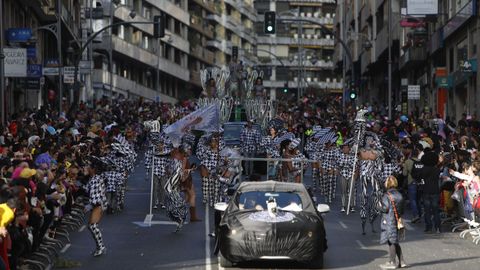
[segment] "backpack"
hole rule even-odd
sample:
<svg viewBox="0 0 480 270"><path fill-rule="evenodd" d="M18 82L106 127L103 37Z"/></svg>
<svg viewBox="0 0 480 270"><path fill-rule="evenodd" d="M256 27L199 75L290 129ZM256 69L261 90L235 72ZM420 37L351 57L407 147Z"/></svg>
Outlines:
<svg viewBox="0 0 480 270"><path fill-rule="evenodd" d="M412 170L411 174L414 181L417 185L417 186L421 186L425 184L425 182L423 178L422 171L424 167L424 164L421 162L416 160L415 159L412 168Z"/></svg>

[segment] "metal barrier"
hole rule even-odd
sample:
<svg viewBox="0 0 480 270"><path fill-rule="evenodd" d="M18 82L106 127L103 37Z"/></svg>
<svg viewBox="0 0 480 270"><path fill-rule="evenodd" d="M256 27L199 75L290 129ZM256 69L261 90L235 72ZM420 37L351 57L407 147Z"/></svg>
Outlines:
<svg viewBox="0 0 480 270"><path fill-rule="evenodd" d="M289 159L283 158L260 158L240 157L228 157L225 159L230 160L251 161L266 161L267 163L267 178L268 176L268 171L271 162L287 162L300 161L301 166L300 169L302 173L301 174L301 183L303 183L304 175L303 170L304 172L305 167L304 166L305 163L315 163L319 162L318 160L314 160L303 158L293 158Z"/></svg>

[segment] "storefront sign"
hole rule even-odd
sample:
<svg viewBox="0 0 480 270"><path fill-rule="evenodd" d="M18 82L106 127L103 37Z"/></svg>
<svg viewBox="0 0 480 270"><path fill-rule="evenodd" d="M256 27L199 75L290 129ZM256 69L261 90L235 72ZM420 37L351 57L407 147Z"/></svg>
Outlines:
<svg viewBox="0 0 480 270"><path fill-rule="evenodd" d="M438 0L407 0L407 15L437 15L438 13Z"/></svg>
<svg viewBox="0 0 480 270"><path fill-rule="evenodd" d="M19 80L19 87L28 90L39 90L40 88L40 78L23 78Z"/></svg>
<svg viewBox="0 0 480 270"><path fill-rule="evenodd" d="M451 77L449 76L444 76L440 77L436 77L435 82L438 88L450 88L452 86Z"/></svg>
<svg viewBox="0 0 480 270"><path fill-rule="evenodd" d="M420 98L420 85L408 85L408 100L419 100Z"/></svg>
<svg viewBox="0 0 480 270"><path fill-rule="evenodd" d="M451 18L443 28L444 36L445 39L449 36L462 26L467 20L476 15L476 3L477 1L472 0L463 7L455 16Z"/></svg>
<svg viewBox="0 0 480 270"><path fill-rule="evenodd" d="M63 78L64 83L69 84L73 84L75 79L74 74L75 76L75 67L73 66L68 66L63 68L64 80Z"/></svg>
<svg viewBox="0 0 480 270"><path fill-rule="evenodd" d="M8 28L6 32L6 37L7 41L12 42L25 42L30 40L32 36L32 30L29 28Z"/></svg>
<svg viewBox="0 0 480 270"><path fill-rule="evenodd" d="M27 58L30 59L35 59L36 57L36 48L35 46L31 46L26 48L27 50Z"/></svg>
<svg viewBox="0 0 480 270"><path fill-rule="evenodd" d="M43 75L46 76L58 76L59 74L59 68L57 67L44 67L43 70Z"/></svg>
<svg viewBox="0 0 480 270"><path fill-rule="evenodd" d="M468 73L477 72L477 60L475 59L468 59L470 60L466 60L460 61L460 70L464 71L462 72Z"/></svg>
<svg viewBox="0 0 480 270"><path fill-rule="evenodd" d="M5 57L4 61L5 69L5 77L27 77L27 53L26 49L22 48L4 48L3 53Z"/></svg>
<svg viewBox="0 0 480 270"><path fill-rule="evenodd" d="M41 77L43 74L42 69L42 65L38 64L29 64L31 65L27 65L27 76L30 77Z"/></svg>

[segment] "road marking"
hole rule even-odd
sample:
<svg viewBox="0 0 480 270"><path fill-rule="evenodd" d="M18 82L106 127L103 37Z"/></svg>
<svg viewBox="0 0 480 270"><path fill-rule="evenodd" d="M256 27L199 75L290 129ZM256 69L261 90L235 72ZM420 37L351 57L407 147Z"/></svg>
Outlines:
<svg viewBox="0 0 480 270"><path fill-rule="evenodd" d="M360 247L362 249L367 249L367 248L360 240L356 240L356 242Z"/></svg>
<svg viewBox="0 0 480 270"><path fill-rule="evenodd" d="M347 229L349 228L347 226L344 222L340 221L339 220L339 224L340 224L342 228Z"/></svg>
<svg viewBox="0 0 480 270"><path fill-rule="evenodd" d="M82 232L86 229L86 225L82 225L79 229L78 232Z"/></svg>
<svg viewBox="0 0 480 270"><path fill-rule="evenodd" d="M64 248L61 248L63 249L59 252L64 253L70 248L71 244L69 242L68 244L66 244Z"/></svg>
<svg viewBox="0 0 480 270"><path fill-rule="evenodd" d="M209 207L207 203L205 206L205 234L206 240L205 244L206 254L206 258L205 262L206 266L206 270L211 270L211 252L210 247L211 237L208 235L210 230L209 213Z"/></svg>
<svg viewBox="0 0 480 270"><path fill-rule="evenodd" d="M144 222L138 221L136 222L131 222L134 224L140 227L151 227L151 225L178 225L178 223L171 221L154 221L148 222L142 221Z"/></svg>

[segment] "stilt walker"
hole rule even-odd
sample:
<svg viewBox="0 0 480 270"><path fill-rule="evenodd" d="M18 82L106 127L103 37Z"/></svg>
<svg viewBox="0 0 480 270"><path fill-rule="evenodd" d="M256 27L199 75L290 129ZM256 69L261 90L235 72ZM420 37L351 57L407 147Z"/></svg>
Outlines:
<svg viewBox="0 0 480 270"><path fill-rule="evenodd" d="M180 193L180 189L181 183L185 175L183 165L181 161L177 159L172 161L173 173L168 179L165 186L165 190L166 194L165 198L166 212L168 217L173 221L178 223L177 227L175 232L179 232L187 218L188 212L187 208L187 204L183 198Z"/></svg>
<svg viewBox="0 0 480 270"><path fill-rule="evenodd" d="M212 136L206 140L206 144L199 144L197 151L197 156L201 161L202 190L203 198L203 203L207 204L211 207L214 207L214 204L219 201L220 183L218 180L218 170L220 158L219 153L220 152L218 138L214 136Z"/></svg>

